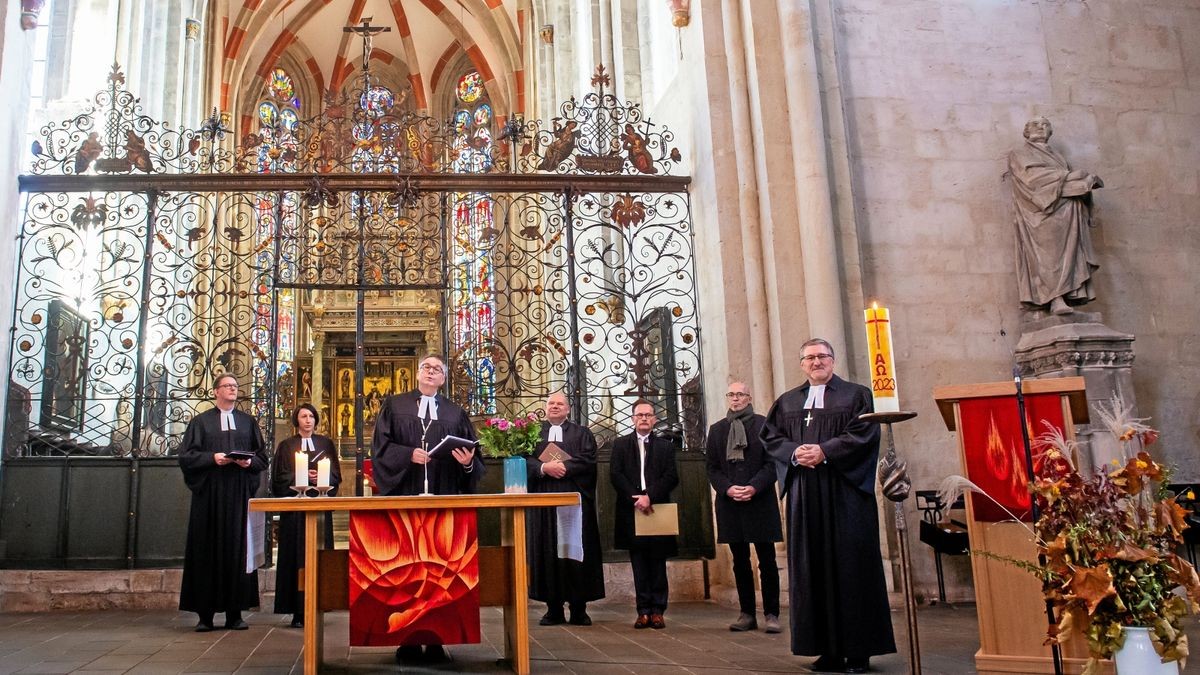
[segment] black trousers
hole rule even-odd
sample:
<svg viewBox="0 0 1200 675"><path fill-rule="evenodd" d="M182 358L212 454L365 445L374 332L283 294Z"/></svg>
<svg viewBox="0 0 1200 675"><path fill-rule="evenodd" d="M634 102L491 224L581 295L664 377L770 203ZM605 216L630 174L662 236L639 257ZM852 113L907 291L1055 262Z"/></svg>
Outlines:
<svg viewBox="0 0 1200 675"><path fill-rule="evenodd" d="M780 587L778 567L776 563L775 546L770 542L754 542L754 548L758 559L758 563L764 614L778 616L780 607L779 601ZM755 586L750 557L750 544L743 542L728 544L732 555L734 576L741 612L753 616L756 612Z"/></svg>
<svg viewBox="0 0 1200 675"><path fill-rule="evenodd" d="M667 558L652 551L632 549L629 552L635 590L637 610L638 614L664 614L667 607L668 595Z"/></svg>

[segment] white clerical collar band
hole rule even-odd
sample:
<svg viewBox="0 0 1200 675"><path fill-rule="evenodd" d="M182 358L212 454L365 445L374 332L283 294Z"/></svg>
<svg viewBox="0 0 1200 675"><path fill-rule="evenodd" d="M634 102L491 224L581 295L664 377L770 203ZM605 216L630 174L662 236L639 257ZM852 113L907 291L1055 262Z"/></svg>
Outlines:
<svg viewBox="0 0 1200 675"><path fill-rule="evenodd" d="M824 396L826 385L821 385L811 385L809 389L808 396L804 408L809 409L813 408L824 409Z"/></svg>
<svg viewBox="0 0 1200 675"><path fill-rule="evenodd" d="M311 453L315 451L315 447L311 438L302 438L302 450L307 453Z"/></svg>
<svg viewBox="0 0 1200 675"><path fill-rule="evenodd" d="M236 430L236 428L233 415L232 410L228 411L220 410L221 430L224 431L229 431Z"/></svg>
<svg viewBox="0 0 1200 675"><path fill-rule="evenodd" d="M437 403L434 396L421 395L418 412L418 417L422 419L438 420L437 407Z"/></svg>
<svg viewBox="0 0 1200 675"><path fill-rule="evenodd" d="M563 433L561 425L552 425L549 427L548 438L548 442L563 442Z"/></svg>

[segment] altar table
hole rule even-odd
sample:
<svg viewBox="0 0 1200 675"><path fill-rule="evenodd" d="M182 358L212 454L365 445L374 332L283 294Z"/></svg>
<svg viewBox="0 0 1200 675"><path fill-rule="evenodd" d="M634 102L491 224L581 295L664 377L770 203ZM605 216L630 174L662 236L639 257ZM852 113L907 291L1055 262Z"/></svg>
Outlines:
<svg viewBox="0 0 1200 675"><path fill-rule="evenodd" d="M530 672L528 597L528 576L526 550L525 508L575 505L581 503L578 493L554 493L520 494L491 494L379 497L262 498L249 500L250 510L265 512L303 512L305 516L305 554L303 579L304 603L304 638L303 659L305 675L315 675L320 667L323 632L323 611L328 606L321 603L319 563L318 515L325 512L427 509L500 509L503 535L501 566L506 569L510 583L500 604L504 607L505 655L516 673L524 675ZM481 579L485 562L487 549L481 548ZM482 584L485 588L496 584Z"/></svg>

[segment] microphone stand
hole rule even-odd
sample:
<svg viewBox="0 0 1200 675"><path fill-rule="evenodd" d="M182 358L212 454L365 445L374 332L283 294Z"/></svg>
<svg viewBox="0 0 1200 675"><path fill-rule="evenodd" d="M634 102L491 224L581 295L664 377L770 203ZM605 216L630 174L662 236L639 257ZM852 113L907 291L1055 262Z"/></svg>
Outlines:
<svg viewBox="0 0 1200 675"><path fill-rule="evenodd" d="M1032 453L1031 441L1026 420L1027 411L1023 391L1023 382L1018 367L1014 366L1013 371L1022 440L1024 453L1025 467L1030 481L1036 481ZM1057 620L1055 614L1053 603L1050 599L1046 599L1045 604L1048 627L1048 635L1053 635L1056 641L1051 644L1054 671L1055 675L1063 675L1064 669L1061 648L1057 641ZM1031 493L1031 514L1035 533L1040 517L1040 511L1036 495ZM1038 560L1039 566L1044 567L1046 563L1046 555L1039 550Z"/></svg>
<svg viewBox="0 0 1200 675"><path fill-rule="evenodd" d="M428 496L432 495L429 489L429 475L428 470L429 462L429 458L426 438L428 430L432 420L421 419L422 429L421 448L426 454L426 459L423 465L424 472L423 485L423 489L420 496Z"/></svg>

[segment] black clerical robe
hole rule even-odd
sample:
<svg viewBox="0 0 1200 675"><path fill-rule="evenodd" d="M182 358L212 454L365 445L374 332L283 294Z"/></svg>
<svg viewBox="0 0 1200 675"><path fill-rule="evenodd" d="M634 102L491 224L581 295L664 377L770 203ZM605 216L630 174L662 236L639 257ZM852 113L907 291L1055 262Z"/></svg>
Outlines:
<svg viewBox="0 0 1200 675"><path fill-rule="evenodd" d="M743 460L729 462L726 446L730 425L729 419L722 419L709 428L706 444L706 464L709 481L716 492L715 508L719 543L753 543L776 542L783 540L775 485L776 473L773 460L766 452L759 436L766 419L762 415L754 414L744 426L748 445L743 451ZM737 502L727 495L728 489L734 485L755 487L756 493L748 502Z"/></svg>
<svg viewBox="0 0 1200 675"><path fill-rule="evenodd" d="M438 419L425 423L417 416L421 395L418 389L406 393L390 396L384 401L375 424L372 446L374 481L380 493L387 496L418 495L423 491L425 468L412 462L413 449L421 446L423 433L427 448L431 450L448 434L472 440L477 439L468 415L461 407L438 394L436 398ZM428 463L429 489L432 494L463 494L475 492L485 467L478 451L469 467L462 466L446 448L433 454Z"/></svg>
<svg viewBox="0 0 1200 675"><path fill-rule="evenodd" d="M677 544L675 536L634 536L634 497L644 493L648 495L652 505L672 502L671 493L677 486L679 482L675 456L675 444L671 439L655 434L650 436L646 454L645 474L646 490L642 489L640 483L640 462L636 432L616 439L612 452L610 468L611 480L616 493L614 512L614 546L618 549L640 548L662 557L670 557L677 554Z"/></svg>
<svg viewBox="0 0 1200 675"><path fill-rule="evenodd" d="M248 500L253 497L259 485L261 472L268 467L269 455L260 430L252 416L233 410L235 431L221 431L220 411L214 408L199 414L188 424L178 451L178 458L185 482L192 493L179 606L181 610L207 614L239 611L259 606L257 572L246 573ZM219 467L215 462L214 453L246 449L254 454L248 469L233 463Z"/></svg>
<svg viewBox="0 0 1200 675"><path fill-rule="evenodd" d="M274 612L282 614L303 612L303 594L299 588L299 569L303 567L305 547L304 532L305 514L297 512L280 513L277 544L276 587ZM275 452L271 472L271 490L274 497L292 497L296 494L290 487L295 484L295 454L302 451L302 439L298 434L280 442ZM320 459L328 458L330 462L330 496L336 496L342 477L336 447L329 437L314 434L311 438L314 447L307 453L309 470L316 470Z"/></svg>
<svg viewBox="0 0 1200 675"><path fill-rule="evenodd" d="M527 515L529 586L529 598L551 604L587 602L605 597L602 554L596 509L597 451L595 438L587 428L566 420L562 425L562 440L555 443L570 457L564 461L567 473L560 479L542 474L540 456L547 446L550 424L544 421L541 430L541 439L532 456L527 458L529 491L533 493L562 492L578 492L581 498L583 562L558 557L557 513L555 509L530 509Z"/></svg>
<svg viewBox="0 0 1200 675"><path fill-rule="evenodd" d="M782 492L787 500L789 584L792 652L800 656L833 655L858 658L894 652L895 648L879 544L879 530L874 486L879 442L879 425L859 420L858 416L873 410L871 390L835 376L826 384L823 409L804 409L810 387L806 384L783 394L771 408L761 435L765 446L775 460ZM813 469L793 464L793 453L800 444L819 444L828 459Z"/></svg>

